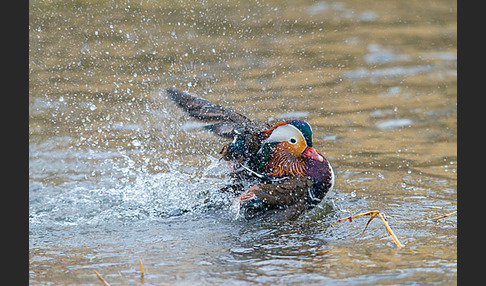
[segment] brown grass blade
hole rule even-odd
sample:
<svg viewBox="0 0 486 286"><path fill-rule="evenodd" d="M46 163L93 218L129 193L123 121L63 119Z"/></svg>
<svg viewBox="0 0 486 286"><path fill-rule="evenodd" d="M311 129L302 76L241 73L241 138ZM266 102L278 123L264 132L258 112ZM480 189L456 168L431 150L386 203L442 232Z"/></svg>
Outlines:
<svg viewBox="0 0 486 286"><path fill-rule="evenodd" d="M106 286L110 286L110 284L102 277L98 271L94 270L94 271L96 274L99 280L101 280L102 283Z"/></svg>

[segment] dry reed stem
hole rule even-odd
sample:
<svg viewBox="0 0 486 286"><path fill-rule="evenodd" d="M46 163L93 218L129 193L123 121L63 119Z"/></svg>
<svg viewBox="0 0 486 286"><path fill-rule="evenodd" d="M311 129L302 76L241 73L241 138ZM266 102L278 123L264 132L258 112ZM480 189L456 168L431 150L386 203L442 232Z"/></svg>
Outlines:
<svg viewBox="0 0 486 286"><path fill-rule="evenodd" d="M143 264L140 258L138 259L139 261L140 266L140 270L143 276L144 273L144 269Z"/></svg>
<svg viewBox="0 0 486 286"><path fill-rule="evenodd" d="M140 258L137 260L139 260L141 275L140 280L141 278L141 283L145 282L144 281L144 269L143 264Z"/></svg>
<svg viewBox="0 0 486 286"><path fill-rule="evenodd" d="M102 277L98 271L94 270L94 271L96 274L99 280L101 280L104 285L106 286L110 286L110 284Z"/></svg>
<svg viewBox="0 0 486 286"><path fill-rule="evenodd" d="M377 210L373 211L370 211L339 219L330 226L334 226L337 223L342 221L349 220L351 223L353 219L361 216L370 215L370 218L366 224L365 229L362 231L364 232L368 226L371 221L378 215L385 225L387 231L390 236L395 244L398 248L402 248L405 246L400 243L400 242L392 230L388 223L386 219L385 214Z"/></svg>
<svg viewBox="0 0 486 286"><path fill-rule="evenodd" d="M457 210L453 212L448 214L433 218L429 219L428 220L428 221L437 220L447 217L456 213L457 213Z"/></svg>

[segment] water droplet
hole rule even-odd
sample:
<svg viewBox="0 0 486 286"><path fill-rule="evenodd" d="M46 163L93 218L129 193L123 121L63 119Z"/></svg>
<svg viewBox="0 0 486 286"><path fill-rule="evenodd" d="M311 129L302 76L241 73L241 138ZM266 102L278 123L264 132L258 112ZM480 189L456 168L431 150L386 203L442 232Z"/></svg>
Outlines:
<svg viewBox="0 0 486 286"><path fill-rule="evenodd" d="M132 145L132 146L136 147L140 147L142 145L140 141L136 139L134 141L133 139L131 143Z"/></svg>

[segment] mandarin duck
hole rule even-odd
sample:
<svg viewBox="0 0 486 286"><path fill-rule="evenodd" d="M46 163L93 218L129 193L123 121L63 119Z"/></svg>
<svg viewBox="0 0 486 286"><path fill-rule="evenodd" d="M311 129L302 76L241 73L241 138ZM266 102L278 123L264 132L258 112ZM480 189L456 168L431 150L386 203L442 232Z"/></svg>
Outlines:
<svg viewBox="0 0 486 286"><path fill-rule="evenodd" d="M256 122L230 109L198 97L189 93L172 88L167 88L166 93L171 99L191 116L204 122L211 123L203 127L224 138L233 140L224 146L221 152L222 160L229 162L232 167L231 177L233 182L221 190L226 191L232 191L236 193L232 208L243 214L246 219L260 218L265 219L288 220L296 219L304 212L317 206L334 185L334 175L331 165L321 152L314 148L312 144L312 128L307 122L300 120L285 120L273 124Z"/></svg>

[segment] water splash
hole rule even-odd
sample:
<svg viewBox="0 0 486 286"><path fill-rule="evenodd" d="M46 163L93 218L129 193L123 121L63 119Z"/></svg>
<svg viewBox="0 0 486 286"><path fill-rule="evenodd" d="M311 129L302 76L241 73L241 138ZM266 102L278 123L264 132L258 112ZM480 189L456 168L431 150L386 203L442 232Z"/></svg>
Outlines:
<svg viewBox="0 0 486 286"><path fill-rule="evenodd" d="M211 162L202 177L199 173L184 171L180 162L174 161L168 171L156 173L148 171L147 166L140 165L133 160L126 153L121 153L124 158L113 163L113 172L112 177L101 182L85 182L81 184L76 181L65 182L57 186L35 181L31 182L29 192L30 199L29 220L31 230L39 230L47 226L51 228L70 226L106 226L125 225L133 222L146 223L174 216L180 216L188 213L200 214L212 209L221 209L228 208L231 201L226 194L218 192L225 182L219 177L226 171L217 158L211 157L206 158Z"/></svg>

